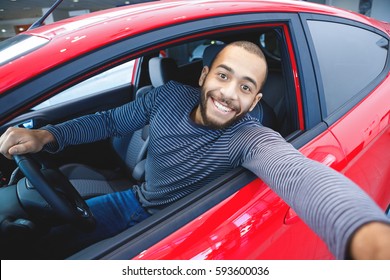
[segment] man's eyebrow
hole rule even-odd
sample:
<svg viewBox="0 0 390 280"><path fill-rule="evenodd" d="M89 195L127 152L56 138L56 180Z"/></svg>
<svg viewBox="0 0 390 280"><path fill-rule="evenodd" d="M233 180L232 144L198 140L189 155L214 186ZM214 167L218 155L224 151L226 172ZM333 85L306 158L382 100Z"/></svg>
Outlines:
<svg viewBox="0 0 390 280"><path fill-rule="evenodd" d="M233 69L230 67L224 64L221 64L216 67L218 68L219 67L223 68L228 71L232 73L234 73Z"/></svg>
<svg viewBox="0 0 390 280"><path fill-rule="evenodd" d="M230 67L224 64L221 64L216 67L218 68L223 68L228 71L232 73L233 74L234 74L234 70ZM256 89L257 88L257 84L255 80L250 77L246 76L245 76L241 78L250 82L255 85Z"/></svg>

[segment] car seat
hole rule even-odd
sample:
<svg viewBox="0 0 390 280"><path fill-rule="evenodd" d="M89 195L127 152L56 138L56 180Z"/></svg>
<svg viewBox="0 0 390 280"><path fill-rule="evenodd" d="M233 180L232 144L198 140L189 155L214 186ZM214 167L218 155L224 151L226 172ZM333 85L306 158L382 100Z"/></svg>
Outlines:
<svg viewBox="0 0 390 280"><path fill-rule="evenodd" d="M286 87L282 72L276 69L269 69L267 79L264 85L262 90L263 96L262 100L266 103L272 112L275 117L273 125L273 129L281 133L282 136L286 136L293 131L292 119L289 114L287 110L288 106L288 101L286 97Z"/></svg>
<svg viewBox="0 0 390 280"><path fill-rule="evenodd" d="M127 189L136 184L144 180L145 172L145 161L149 139L149 125L146 126L124 137L112 137L110 140L113 149L123 164L122 168L128 174L127 179L121 172L97 169L87 165L75 163L65 165L60 168L61 172L67 177L75 188L84 199ZM177 68L175 63L172 59L155 57L149 60L149 73L151 84L143 87L138 90L136 94L136 98L141 97L155 87L161 86L171 80L172 76L176 74Z"/></svg>

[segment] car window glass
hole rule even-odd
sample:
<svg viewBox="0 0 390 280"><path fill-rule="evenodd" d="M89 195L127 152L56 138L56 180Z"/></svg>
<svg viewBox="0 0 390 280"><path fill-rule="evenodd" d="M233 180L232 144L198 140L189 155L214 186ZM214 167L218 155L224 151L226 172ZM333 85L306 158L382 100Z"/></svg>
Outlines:
<svg viewBox="0 0 390 280"><path fill-rule="evenodd" d="M21 34L20 36L16 36L7 40L0 42L0 65L11 61L17 58L27 54L35 50L49 42L49 40L45 38L40 37Z"/></svg>
<svg viewBox="0 0 390 280"><path fill-rule="evenodd" d="M353 26L343 24L309 20L308 24L318 60L323 86L326 106L328 116L367 86L382 72L386 63L389 42L383 37L371 31Z"/></svg>
<svg viewBox="0 0 390 280"><path fill-rule="evenodd" d="M120 87L125 85L129 85L131 81L134 64L134 60L120 65L113 68L90 78L68 89L63 91L34 107L32 110L39 110L45 108L78 98L100 93L113 88Z"/></svg>

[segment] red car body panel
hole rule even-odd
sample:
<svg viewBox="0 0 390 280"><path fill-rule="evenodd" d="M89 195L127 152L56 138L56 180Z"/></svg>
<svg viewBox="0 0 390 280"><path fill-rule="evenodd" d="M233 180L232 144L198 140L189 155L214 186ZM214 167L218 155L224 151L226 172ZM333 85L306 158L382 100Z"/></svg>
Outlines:
<svg viewBox="0 0 390 280"><path fill-rule="evenodd" d="M390 200L390 192L384 190L389 190L390 174L390 123L389 96L390 80L388 75L386 80L359 104L341 119L329 128L341 144L349 165L342 169L337 169L353 180L367 192L385 210ZM375 108L374 113L371 108Z"/></svg>
<svg viewBox="0 0 390 280"><path fill-rule="evenodd" d="M291 213L287 205L260 180L256 180L235 194L223 203L214 208L160 242L138 255L135 259L329 259L333 258L322 242L299 218L295 218L295 213ZM281 226L286 219L289 220ZM245 207L241 206L245 203Z"/></svg>
<svg viewBox="0 0 390 280"><path fill-rule="evenodd" d="M283 200L264 184L260 179L256 179L221 203L135 257L134 259L334 259L326 246ZM24 57L15 60L1 67L0 95L13 88L60 64L120 40L124 38L184 22L232 14L277 12L282 13L317 13L348 18L369 25L373 25L378 29L390 34L389 24L381 23L367 17L328 7L299 2L251 1L163 1L151 4L143 4L126 8L117 8L63 21L24 33L51 39L49 43ZM300 149L302 153L308 157L325 164L344 174L358 184L385 210L390 200L390 193L388 187L390 180L390 123L389 100L390 79L389 75L384 81L352 110L331 126L324 132ZM304 130L304 116L296 57L290 56L296 94L300 128ZM287 47L290 54L295 54L287 28ZM29 64L29 71L21 76L19 71ZM384 163L372 165L372 161Z"/></svg>

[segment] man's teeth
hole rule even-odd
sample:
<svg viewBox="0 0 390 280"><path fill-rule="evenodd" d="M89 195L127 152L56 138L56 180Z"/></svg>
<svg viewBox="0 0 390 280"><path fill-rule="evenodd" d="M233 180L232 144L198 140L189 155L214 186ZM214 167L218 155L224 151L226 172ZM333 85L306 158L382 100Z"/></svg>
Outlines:
<svg viewBox="0 0 390 280"><path fill-rule="evenodd" d="M216 107L220 110L224 112L231 112L232 110L233 109L229 108L214 100L214 103Z"/></svg>

